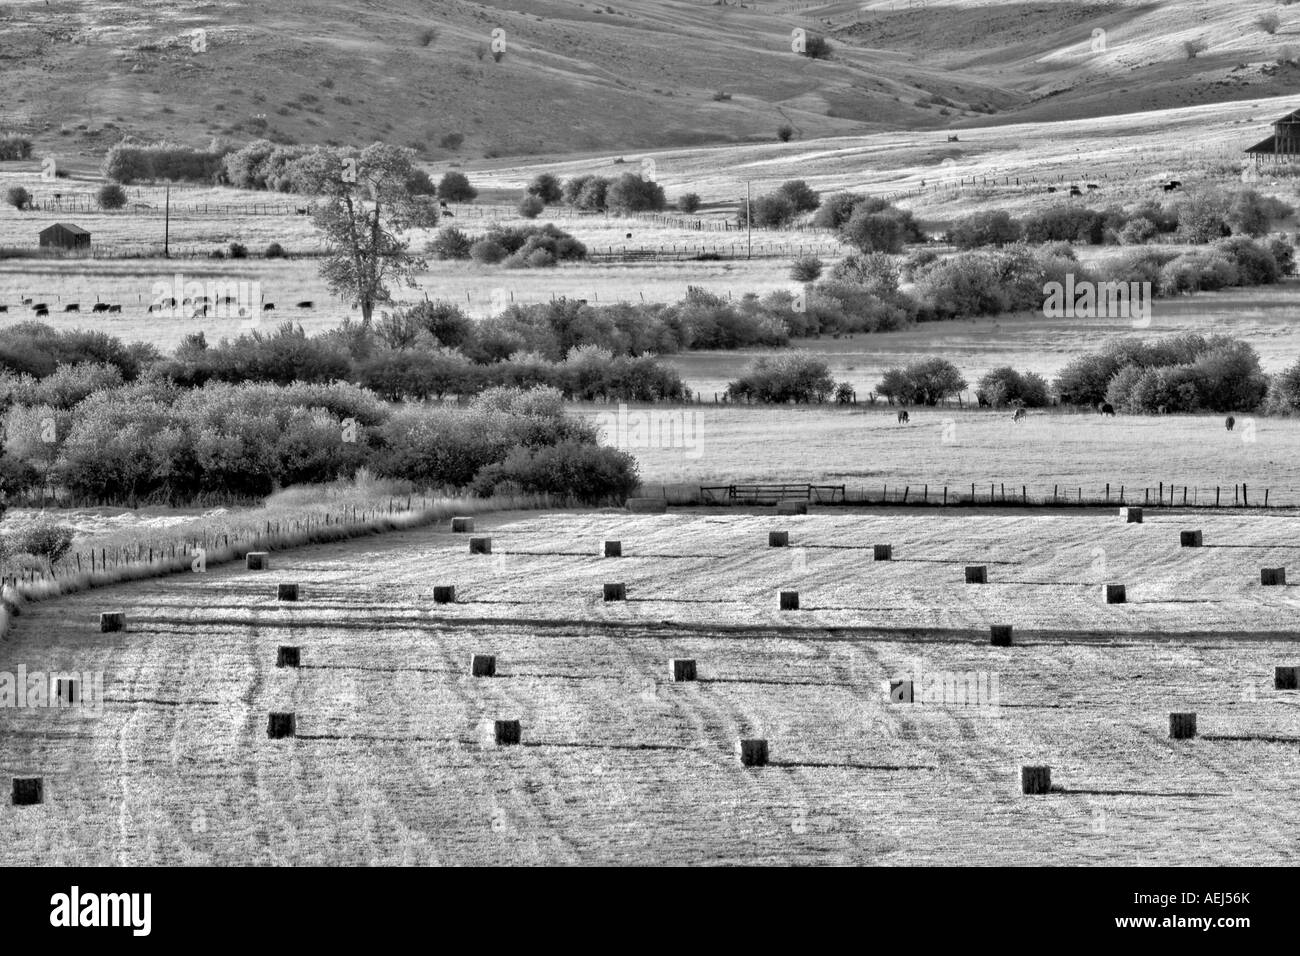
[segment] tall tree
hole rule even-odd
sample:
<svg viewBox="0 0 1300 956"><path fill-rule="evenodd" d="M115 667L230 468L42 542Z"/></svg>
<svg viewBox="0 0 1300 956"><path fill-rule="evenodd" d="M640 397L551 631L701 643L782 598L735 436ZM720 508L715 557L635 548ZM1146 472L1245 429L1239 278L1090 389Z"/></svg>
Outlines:
<svg viewBox="0 0 1300 956"><path fill-rule="evenodd" d="M392 301L392 283L415 287L414 275L427 266L424 259L412 254L403 235L412 228L433 227L439 219L435 199L412 191L416 170L413 150L376 143L355 154L318 151L300 161L297 171L300 188L320 196L313 209L313 220L325 235L327 251L319 270L331 293L360 307L363 327L369 327L376 304Z"/></svg>

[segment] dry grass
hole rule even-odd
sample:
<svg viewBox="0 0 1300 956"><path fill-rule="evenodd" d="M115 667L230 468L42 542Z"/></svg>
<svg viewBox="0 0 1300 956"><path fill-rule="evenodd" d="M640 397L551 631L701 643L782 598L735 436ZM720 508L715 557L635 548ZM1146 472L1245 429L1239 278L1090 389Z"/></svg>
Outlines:
<svg viewBox="0 0 1300 956"><path fill-rule="evenodd" d="M897 563L865 565L870 552L808 550L806 572L765 544L770 516L502 515L490 530L505 556L469 559L464 536L426 529L277 555L270 574L227 568L78 595L30 609L6 642L5 665L106 671L106 703L101 718L30 709L0 711L0 762L8 775L44 775L47 804L0 815L0 855L7 864L613 863L1283 863L1300 816L1291 797L1300 777L1277 750L1300 733L1293 695L1271 690L1273 665L1292 661L1295 598L1249 585L1256 562L1286 560L1279 551L1178 550L1176 519L1129 527L1093 519L818 515L783 520L799 542L895 543ZM998 679L997 707L887 704L886 681L923 672L974 672ZM1199 520L1209 544L1293 539L1297 520L1223 515ZM1108 608L1081 596L1095 545L1130 583L1133 604ZM1060 791L1033 799L1019 795L1018 766L1046 762ZM737 737L768 737L773 766L743 771L731 750ZM1202 739L1174 744L1165 737L1168 711L1197 711ZM520 718L525 747L494 749L490 721ZM299 740L267 740L267 712L296 711ZM954 583L964 560L990 558L991 585L971 588ZM699 683L667 684L668 657L696 658ZM776 587L798 586L811 610L777 616ZM127 611L129 632L100 636L96 613L107 606ZM465 674L471 652L497 654L498 678L476 680ZM1018 623L1016 647L988 647L988 620ZM628 582L628 603L599 603L599 583L612 577ZM279 644L302 646L302 670L274 668ZM462 605L432 607L430 589L454 580ZM622 537L627 558L595 557L600 538ZM300 603L277 604L275 582L300 581Z"/></svg>

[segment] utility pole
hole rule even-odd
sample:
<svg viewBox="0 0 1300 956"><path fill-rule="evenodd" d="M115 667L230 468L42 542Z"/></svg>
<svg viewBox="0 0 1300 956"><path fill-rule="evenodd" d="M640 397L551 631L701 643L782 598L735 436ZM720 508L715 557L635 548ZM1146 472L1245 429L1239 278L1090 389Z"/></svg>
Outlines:
<svg viewBox="0 0 1300 956"><path fill-rule="evenodd" d="M747 235L747 259L752 259L752 218L751 195L751 183L747 179L746 186L746 213Z"/></svg>
<svg viewBox="0 0 1300 956"><path fill-rule="evenodd" d="M169 258L169 231L170 209L170 185L167 184L165 194L165 225L164 248L164 258Z"/></svg>

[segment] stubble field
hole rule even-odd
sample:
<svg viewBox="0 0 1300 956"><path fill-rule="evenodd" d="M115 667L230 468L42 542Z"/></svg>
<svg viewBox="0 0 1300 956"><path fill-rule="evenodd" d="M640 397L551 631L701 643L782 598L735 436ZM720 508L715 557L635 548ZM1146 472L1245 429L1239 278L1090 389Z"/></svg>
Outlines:
<svg viewBox="0 0 1300 956"><path fill-rule="evenodd" d="M274 555L270 572L224 569L102 590L27 609L8 641L10 667L106 671L104 714L5 709L0 759L6 775L45 775L46 804L0 811L0 854L6 864L93 863L1011 863L1285 863L1294 860L1300 719L1295 694L1272 689L1273 666L1295 663L1295 587L1261 589L1257 566L1295 560L1295 516L1150 514L1145 525L1122 525L1113 515L971 516L822 512L803 517L699 513L649 517L593 512L479 518L495 554L469 556L465 536L430 529ZM982 699L890 704L887 681L920 675L979 674ZM1019 794L1019 765L1050 764L1056 789L1044 797ZM732 752L738 736L769 739L771 766L743 769ZM1198 711L1200 739L1169 741L1168 712ZM295 711L299 737L268 740L268 712ZM521 719L523 746L495 747L490 721ZM697 659L697 683L667 682L670 657ZM126 610L128 634L98 634L98 610ZM1098 581L1128 581L1130 604L1103 605ZM1205 549L1179 550L1176 532L1190 521L1205 531ZM496 678L469 677L470 653L497 654ZM1013 648L988 646L990 622L1018 625ZM804 611L776 611L777 588L800 589ZM988 586L961 584L962 564L988 563ZM301 669L275 668L277 646L300 646ZM599 587L612 579L627 583L626 603L603 603ZM300 603L277 604L276 582L301 582ZM456 584L456 605L432 604L434 584ZM768 549L766 532L789 528L792 549ZM892 541L895 562L872 562L869 546ZM623 559L597 557L603 539L622 539Z"/></svg>

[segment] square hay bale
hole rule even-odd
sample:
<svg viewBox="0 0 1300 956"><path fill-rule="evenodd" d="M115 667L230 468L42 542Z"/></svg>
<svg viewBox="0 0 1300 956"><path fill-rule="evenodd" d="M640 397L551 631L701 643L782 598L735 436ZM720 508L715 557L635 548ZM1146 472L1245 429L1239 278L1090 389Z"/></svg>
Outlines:
<svg viewBox="0 0 1300 956"><path fill-rule="evenodd" d="M79 683L76 679L58 678L56 682L55 692L57 700L61 703L68 705L76 704L81 699Z"/></svg>
<svg viewBox="0 0 1300 956"><path fill-rule="evenodd" d="M968 584L987 584L987 566L965 566L965 582Z"/></svg>
<svg viewBox="0 0 1300 956"><path fill-rule="evenodd" d="M621 540L606 540L604 543L604 549L603 553L606 558L616 558L622 556Z"/></svg>
<svg viewBox="0 0 1300 956"><path fill-rule="evenodd" d="M13 778L12 785L12 805L19 806L39 805L43 803L43 778Z"/></svg>
<svg viewBox="0 0 1300 956"><path fill-rule="evenodd" d="M1021 766L1021 776L1022 794L1045 794L1050 792L1051 786L1051 776L1050 767L1044 766Z"/></svg>
<svg viewBox="0 0 1300 956"><path fill-rule="evenodd" d="M1121 584L1108 584L1104 586L1104 595L1106 604L1121 604L1127 602L1126 593L1126 586Z"/></svg>
<svg viewBox="0 0 1300 956"><path fill-rule="evenodd" d="M248 552L246 556L246 566L247 570L256 570L261 571L268 570L269 566L269 552Z"/></svg>
<svg viewBox="0 0 1300 956"><path fill-rule="evenodd" d="M294 713L272 712L269 716L267 733L269 738L276 739L296 737L296 718Z"/></svg>
<svg viewBox="0 0 1300 956"><path fill-rule="evenodd" d="M806 515L808 511L808 506L806 501L779 501L776 506L777 513L781 514L796 515Z"/></svg>
<svg viewBox="0 0 1300 956"><path fill-rule="evenodd" d="M469 542L469 554L488 554L492 553L492 539L489 537L472 537Z"/></svg>
<svg viewBox="0 0 1300 956"><path fill-rule="evenodd" d="M800 606L799 597L799 592L795 591L780 591L779 604L781 610L798 610Z"/></svg>
<svg viewBox="0 0 1300 956"><path fill-rule="evenodd" d="M1283 586L1286 584L1285 571L1285 567L1279 568L1262 568L1260 572L1262 586Z"/></svg>
<svg viewBox="0 0 1300 956"><path fill-rule="evenodd" d="M603 597L606 602L615 601L622 601L626 600L626 585L623 583L605 583L603 586Z"/></svg>
<svg viewBox="0 0 1300 956"><path fill-rule="evenodd" d="M914 702L914 685L912 680L890 680L890 687L889 700L890 704L905 703L909 704Z"/></svg>
<svg viewBox="0 0 1300 956"><path fill-rule="evenodd" d="M1008 624L995 624L990 626L991 646L1006 647L1012 646L1013 642L1013 626Z"/></svg>
<svg viewBox="0 0 1300 956"><path fill-rule="evenodd" d="M789 531L770 531L768 538L769 547L787 547L789 544Z"/></svg>
<svg viewBox="0 0 1300 956"><path fill-rule="evenodd" d="M453 533L469 533L475 531L474 520L472 517L453 517L451 529Z"/></svg>
<svg viewBox="0 0 1300 956"><path fill-rule="evenodd" d="M669 659L669 665L672 682L680 682L695 681L697 677L697 668L695 659Z"/></svg>
<svg viewBox="0 0 1300 956"><path fill-rule="evenodd" d="M737 746L738 754L742 765L748 767L768 765L768 741L764 739L740 739Z"/></svg>
<svg viewBox="0 0 1300 956"><path fill-rule="evenodd" d="M1127 523L1143 523L1143 509L1140 507L1124 507L1119 509L1120 517Z"/></svg>
<svg viewBox="0 0 1300 956"><path fill-rule="evenodd" d="M1174 739L1189 739L1197 736L1196 713L1169 713L1169 738Z"/></svg>
<svg viewBox="0 0 1300 956"><path fill-rule="evenodd" d="M1180 547L1189 548L1203 546L1203 534L1201 530L1180 531Z"/></svg>
<svg viewBox="0 0 1300 956"><path fill-rule="evenodd" d="M521 744L521 724L519 720L496 720L494 726L496 744L501 746Z"/></svg>
<svg viewBox="0 0 1300 956"><path fill-rule="evenodd" d="M300 667L300 648L297 646L279 646L277 650L276 666L279 668L287 667L296 668Z"/></svg>
<svg viewBox="0 0 1300 956"><path fill-rule="evenodd" d="M121 632L126 630L126 621L124 612L102 612L100 616L100 628L101 632Z"/></svg>
<svg viewBox="0 0 1300 956"><path fill-rule="evenodd" d="M471 676L478 677L496 677L496 659L494 655L482 654L473 654L471 657L471 666L470 668Z"/></svg>
<svg viewBox="0 0 1300 956"><path fill-rule="evenodd" d="M455 585L442 585L440 586L434 586L433 592L434 602L437 604L450 604L456 602Z"/></svg>
<svg viewBox="0 0 1300 956"><path fill-rule="evenodd" d="M1275 690L1300 690L1300 666L1276 666L1275 671Z"/></svg>
<svg viewBox="0 0 1300 956"><path fill-rule="evenodd" d="M878 561L888 561L892 560L892 545L884 544L877 544L873 546L873 560Z"/></svg>
<svg viewBox="0 0 1300 956"><path fill-rule="evenodd" d="M299 585L296 583L279 583L277 589L277 600L284 601L295 602L299 600Z"/></svg>
<svg viewBox="0 0 1300 956"><path fill-rule="evenodd" d="M667 502L665 498L641 498L628 498L626 507L629 512L648 514L662 514L667 512Z"/></svg>

